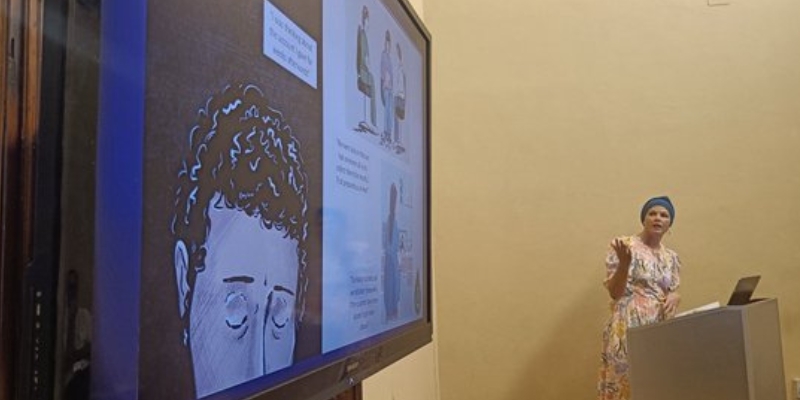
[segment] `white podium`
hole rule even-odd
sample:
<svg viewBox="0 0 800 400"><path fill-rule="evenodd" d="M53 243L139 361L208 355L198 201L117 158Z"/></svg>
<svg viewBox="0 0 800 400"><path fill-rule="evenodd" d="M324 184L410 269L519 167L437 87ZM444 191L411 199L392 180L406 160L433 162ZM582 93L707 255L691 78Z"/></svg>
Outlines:
<svg viewBox="0 0 800 400"><path fill-rule="evenodd" d="M668 320L661 323L629 329L627 336L630 367L629 375L632 400L786 400L786 394L777 299L763 299L741 306L728 306Z"/></svg>

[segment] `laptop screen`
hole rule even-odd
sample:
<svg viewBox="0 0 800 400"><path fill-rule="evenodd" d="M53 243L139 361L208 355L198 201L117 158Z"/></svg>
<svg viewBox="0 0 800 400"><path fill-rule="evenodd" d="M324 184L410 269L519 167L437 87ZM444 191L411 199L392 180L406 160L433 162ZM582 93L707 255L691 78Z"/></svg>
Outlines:
<svg viewBox="0 0 800 400"><path fill-rule="evenodd" d="M759 275L754 276L740 278L728 302L728 306L739 305L743 305L748 304L751 300L752 295L760 279Z"/></svg>

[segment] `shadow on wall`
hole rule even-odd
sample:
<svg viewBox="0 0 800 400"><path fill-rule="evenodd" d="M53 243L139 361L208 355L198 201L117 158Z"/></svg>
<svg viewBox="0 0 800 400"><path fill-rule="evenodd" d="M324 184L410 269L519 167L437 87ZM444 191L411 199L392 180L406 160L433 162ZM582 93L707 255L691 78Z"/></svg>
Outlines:
<svg viewBox="0 0 800 400"><path fill-rule="evenodd" d="M534 399L593 399L596 395L596 381L599 368L602 343L602 332L608 313L607 303L608 299L600 282L595 286L589 286L564 313L561 321L548 329L553 333L550 337L541 341L536 352L531 357L517 383L512 385L503 400Z"/></svg>

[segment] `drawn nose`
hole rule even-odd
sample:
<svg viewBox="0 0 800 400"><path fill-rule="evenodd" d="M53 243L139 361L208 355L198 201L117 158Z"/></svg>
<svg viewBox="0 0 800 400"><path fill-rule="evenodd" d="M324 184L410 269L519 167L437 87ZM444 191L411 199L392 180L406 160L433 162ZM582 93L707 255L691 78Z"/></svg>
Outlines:
<svg viewBox="0 0 800 400"><path fill-rule="evenodd" d="M270 292L266 298L261 327L260 338L261 346L259 353L262 361L261 364L262 368L261 375L263 375L270 371L270 361L268 355L268 339L270 312L272 308L273 292Z"/></svg>

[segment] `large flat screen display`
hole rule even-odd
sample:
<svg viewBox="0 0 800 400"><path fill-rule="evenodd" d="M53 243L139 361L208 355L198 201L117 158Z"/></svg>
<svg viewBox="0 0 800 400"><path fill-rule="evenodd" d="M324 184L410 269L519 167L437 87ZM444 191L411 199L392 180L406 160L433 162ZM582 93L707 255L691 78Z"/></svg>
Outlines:
<svg viewBox="0 0 800 400"><path fill-rule="evenodd" d="M98 137L94 343L92 359L92 397L99 399L236 399L249 397L307 399L327 398L430 341L429 128L429 35L405 0L238 0L142 0L103 3Z"/></svg>

